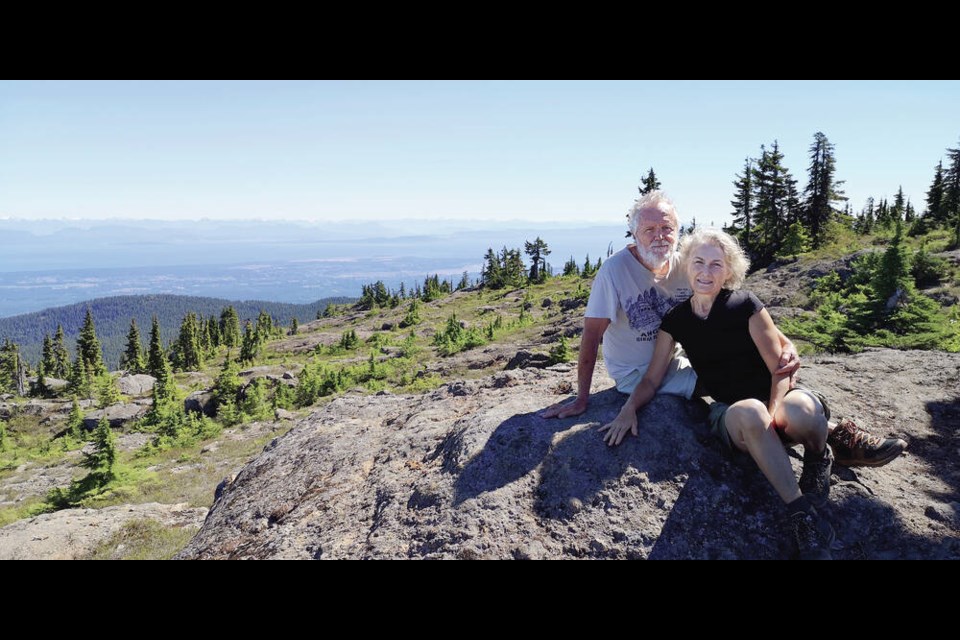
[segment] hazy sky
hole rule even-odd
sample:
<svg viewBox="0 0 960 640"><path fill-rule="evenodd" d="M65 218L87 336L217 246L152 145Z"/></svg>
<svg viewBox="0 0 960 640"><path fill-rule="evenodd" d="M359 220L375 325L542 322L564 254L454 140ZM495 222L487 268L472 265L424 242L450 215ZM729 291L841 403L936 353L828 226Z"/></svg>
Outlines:
<svg viewBox="0 0 960 640"><path fill-rule="evenodd" d="M0 81L0 218L270 218L332 220L439 218L619 223L635 196L640 177L652 166L686 221L726 223L735 172L777 138L789 169L803 189L813 133L823 131L836 148L837 172L856 211L868 196L892 197L900 184L920 211L936 165L948 147L960 145L960 82L745 81L529 82L367 82L28 82Z"/></svg>

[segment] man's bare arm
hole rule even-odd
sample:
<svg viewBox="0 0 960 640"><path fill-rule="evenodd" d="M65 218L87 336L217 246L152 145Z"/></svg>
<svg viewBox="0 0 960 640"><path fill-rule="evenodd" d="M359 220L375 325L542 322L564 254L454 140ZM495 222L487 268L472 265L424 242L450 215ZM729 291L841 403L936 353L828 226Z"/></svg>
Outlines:
<svg viewBox="0 0 960 640"><path fill-rule="evenodd" d="M546 418L556 417L563 418L582 414L587 408L592 380L602 336L611 321L606 318L599 318L585 317L584 322L584 328L581 339L578 361L578 391L576 399L572 402L555 404L547 408L540 416Z"/></svg>

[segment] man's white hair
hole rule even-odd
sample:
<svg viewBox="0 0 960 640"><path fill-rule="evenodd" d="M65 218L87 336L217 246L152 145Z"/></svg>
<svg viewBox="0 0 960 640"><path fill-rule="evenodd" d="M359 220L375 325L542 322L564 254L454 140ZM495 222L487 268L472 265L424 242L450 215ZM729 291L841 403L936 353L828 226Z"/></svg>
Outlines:
<svg viewBox="0 0 960 640"><path fill-rule="evenodd" d="M662 190L653 190L637 199L629 211L628 216L628 226L631 233L636 239L636 233L637 227L640 221L640 213L644 210L650 209L661 210L666 209L673 219L675 226L679 229L679 217L675 205L666 195Z"/></svg>

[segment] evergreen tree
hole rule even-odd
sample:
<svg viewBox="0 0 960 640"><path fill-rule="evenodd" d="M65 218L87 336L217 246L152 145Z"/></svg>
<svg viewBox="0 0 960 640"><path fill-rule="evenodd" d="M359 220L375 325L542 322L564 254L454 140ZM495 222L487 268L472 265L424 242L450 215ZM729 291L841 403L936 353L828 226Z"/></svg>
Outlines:
<svg viewBox="0 0 960 640"><path fill-rule="evenodd" d="M502 287L502 266L499 258L492 248L489 248L484 258L484 265L481 274L481 278L482 286L494 289Z"/></svg>
<svg viewBox="0 0 960 640"><path fill-rule="evenodd" d="M460 280L456 288L457 291L463 290L469 288L470 285L468 272L464 271Z"/></svg>
<svg viewBox="0 0 960 640"><path fill-rule="evenodd" d="M239 370L235 362L228 354L224 361L221 370L214 387L214 396L218 414L221 407L230 406L236 402L243 383L239 376Z"/></svg>
<svg viewBox="0 0 960 640"><path fill-rule="evenodd" d="M238 359L240 363L252 363L259 354L261 343L258 338L258 334L249 320L245 324L241 347Z"/></svg>
<svg viewBox="0 0 960 640"><path fill-rule="evenodd" d="M531 259L531 265L529 275L529 280L534 283L542 283L545 279L546 275L545 271L546 265L546 261L545 257L551 253L546 242L538 236L534 242L525 241L525 252Z"/></svg>
<svg viewBox="0 0 960 640"><path fill-rule="evenodd" d="M784 155L779 151L778 143L775 139L769 151L761 145L761 157L753 171L754 224L757 232L754 241L754 252L757 266L768 263L777 252L788 227L797 214L796 180L792 178L788 170L783 164Z"/></svg>
<svg viewBox="0 0 960 640"><path fill-rule="evenodd" d="M858 232L865 235L871 233L873 229L875 221L874 216L874 199L868 196L866 204L859 217L857 226L855 228Z"/></svg>
<svg viewBox="0 0 960 640"><path fill-rule="evenodd" d="M735 191L734 198L730 203L733 208L733 218L731 227L727 230L738 237L745 251L750 252L753 244L753 204L752 200L753 194L752 178L753 172L753 164L751 158L746 158L743 173L736 176L734 183Z"/></svg>
<svg viewBox="0 0 960 640"><path fill-rule="evenodd" d="M174 345L174 365L177 370L184 371L191 371L198 370L202 364L202 352L199 325L195 313L189 312L182 321L178 337Z"/></svg>
<svg viewBox="0 0 960 640"><path fill-rule="evenodd" d="M58 328L53 341L53 351L55 366L46 372L53 376L60 379L64 379L68 378L71 369L69 353L65 345L65 337L62 325L58 324Z"/></svg>
<svg viewBox="0 0 960 640"><path fill-rule="evenodd" d="M883 198L877 207L875 214L875 226L884 228L885 229L889 229L893 224L892 210L888 205L886 198Z"/></svg>
<svg viewBox="0 0 960 640"><path fill-rule="evenodd" d="M908 224L913 224L916 219L916 214L914 208L908 198L906 205L904 213L904 222Z"/></svg>
<svg viewBox="0 0 960 640"><path fill-rule="evenodd" d="M905 205L905 197L903 193L902 186L900 186L896 195L893 207L890 213L895 221L904 221Z"/></svg>
<svg viewBox="0 0 960 640"><path fill-rule="evenodd" d="M109 373L103 373L91 381L96 393L98 408L103 409L107 407L121 402L122 398L113 378Z"/></svg>
<svg viewBox="0 0 960 640"><path fill-rule="evenodd" d="M125 369L134 374L142 373L145 367L140 334L136 323L136 319L132 318L131 325L127 337L126 346L120 360L120 368Z"/></svg>
<svg viewBox="0 0 960 640"><path fill-rule="evenodd" d="M894 298L906 291L911 279L909 268L909 262L905 248L902 243L902 223L897 219L895 234L893 240L881 259L880 266L873 280L872 285L878 299L888 307L892 306Z"/></svg>
<svg viewBox="0 0 960 640"><path fill-rule="evenodd" d="M207 329L210 339L211 347L214 349L221 345L220 327L219 323L215 317L211 315L207 322Z"/></svg>
<svg viewBox="0 0 960 640"><path fill-rule="evenodd" d="M924 217L929 218L932 223L937 224L942 224L947 222L947 213L944 201L945 187L943 164L942 159L936 167L935 174L932 184L926 195L926 204L927 210Z"/></svg>
<svg viewBox="0 0 960 640"><path fill-rule="evenodd" d="M273 332L273 321L271 316L265 311L261 309L259 312L255 328L256 338L260 345L264 344L269 339Z"/></svg>
<svg viewBox="0 0 960 640"><path fill-rule="evenodd" d="M83 412L80 407L77 396L75 394L72 399L72 405L67 422L67 430L71 437L77 440L81 439L84 416Z"/></svg>
<svg viewBox="0 0 960 640"><path fill-rule="evenodd" d="M563 276L578 275L580 274L580 269L573 256L571 255L569 260L564 264Z"/></svg>
<svg viewBox="0 0 960 640"><path fill-rule="evenodd" d="M957 148L952 148L947 150L950 166L945 176L943 205L944 209L943 215L945 220L948 224L952 223L954 227L954 247L960 247L960 144Z"/></svg>
<svg viewBox="0 0 960 640"><path fill-rule="evenodd" d="M84 458L80 465L91 470L92 474L97 474L101 480L102 485L114 478L114 469L117 457L116 438L107 419L103 417L99 422L94 432L93 443L93 452L84 454Z"/></svg>
<svg viewBox="0 0 960 640"><path fill-rule="evenodd" d="M21 357L18 345L5 337L3 344L0 348L0 392L6 391L21 396L26 395L26 366Z"/></svg>
<svg viewBox="0 0 960 640"><path fill-rule="evenodd" d="M45 333L42 348L42 353L41 362L39 367L44 373L48 372L56 377L53 373L57 368L57 363L54 348L53 341L48 333Z"/></svg>
<svg viewBox="0 0 960 640"><path fill-rule="evenodd" d="M834 147L822 132L816 132L814 136L814 141L810 148L809 182L804 192L804 222L809 229L813 247L816 248L823 245L826 239L826 229L833 213L832 202L847 200L839 189L843 181L834 181L835 167Z"/></svg>
<svg viewBox="0 0 960 640"><path fill-rule="evenodd" d="M661 188L661 183L656 177L652 166L649 170L647 175L642 179L641 184L638 188L640 195L642 196L653 191Z"/></svg>
<svg viewBox="0 0 960 640"><path fill-rule="evenodd" d="M77 356L89 371L91 376L97 376L105 372L106 368L103 361L102 350L100 342L97 336L93 317L90 309L87 308L84 324L77 341Z"/></svg>
<svg viewBox="0 0 960 640"><path fill-rule="evenodd" d="M796 257L799 254L808 250L810 246L810 239L803 226L798 220L791 224L785 237L779 255Z"/></svg>
<svg viewBox="0 0 960 640"><path fill-rule="evenodd" d="M292 317L291 324L290 335L297 335L299 332L299 325L297 317Z"/></svg>
<svg viewBox="0 0 960 640"><path fill-rule="evenodd" d="M166 355L162 345L159 322L157 317L153 315L151 330L149 351L147 361L147 371L150 375L159 380L168 370L168 365Z"/></svg>
<svg viewBox="0 0 960 640"><path fill-rule="evenodd" d="M232 306L228 306L221 312L220 323L220 344L227 347L228 349L236 347L240 345L240 332L239 317L236 311Z"/></svg>
<svg viewBox="0 0 960 640"><path fill-rule="evenodd" d="M85 365L82 359L78 356L74 362L69 377L70 387L73 393L81 397L88 398L92 396L93 390L90 371Z"/></svg>

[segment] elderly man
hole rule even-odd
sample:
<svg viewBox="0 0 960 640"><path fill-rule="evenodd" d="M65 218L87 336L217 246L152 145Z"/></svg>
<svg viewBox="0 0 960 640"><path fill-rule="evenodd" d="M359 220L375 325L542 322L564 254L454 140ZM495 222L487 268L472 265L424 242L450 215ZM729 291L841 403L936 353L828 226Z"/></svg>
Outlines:
<svg viewBox="0 0 960 640"><path fill-rule="evenodd" d="M595 277L585 315L578 362L578 393L574 402L554 404L541 414L544 418L576 416L586 411L598 349L602 337L604 361L620 392L629 395L641 380L651 361L662 317L672 308L692 295L686 275L677 266L678 215L672 202L661 191L652 191L636 201L629 214L629 226L636 242L619 251L605 262ZM829 440L838 464L879 466L895 459L907 444L900 439L873 437L847 419L838 428L832 424ZM694 394L703 395L697 387L696 374L678 347L662 384L657 392L692 398ZM777 329L783 353L777 375L800 368L795 346Z"/></svg>

